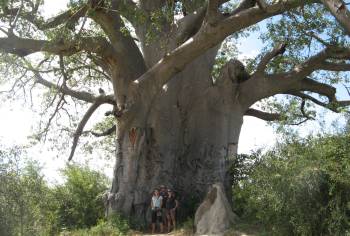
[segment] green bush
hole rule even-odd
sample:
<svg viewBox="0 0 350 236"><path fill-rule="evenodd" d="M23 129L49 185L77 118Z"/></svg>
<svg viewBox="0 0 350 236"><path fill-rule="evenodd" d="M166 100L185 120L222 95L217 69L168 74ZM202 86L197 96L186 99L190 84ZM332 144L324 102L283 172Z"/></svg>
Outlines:
<svg viewBox="0 0 350 236"><path fill-rule="evenodd" d="M114 214L108 217L108 222L122 234L120 235L126 235L130 230L130 225L128 221L123 217L117 214Z"/></svg>
<svg viewBox="0 0 350 236"><path fill-rule="evenodd" d="M259 161L247 178L241 180L233 187L234 207L241 217L259 222L275 235L346 235L350 228L350 137L347 133L343 135L313 138L302 140L293 140L280 145L273 150L259 157Z"/></svg>
<svg viewBox="0 0 350 236"><path fill-rule="evenodd" d="M104 175L85 166L69 165L62 171L66 181L61 185L50 187L44 179L39 165L27 158L21 147L16 147L9 149L5 149L0 146L0 236L23 235L56 235L63 229L69 229L88 228L97 224L99 220L104 218L105 209L102 197L109 184L107 179ZM97 232L99 232L118 229L119 234L112 235L125 235L124 233L128 231L128 224L120 218L113 218L113 222L107 224L102 222L88 231L94 235L104 235ZM81 236L87 230L81 230Z"/></svg>
<svg viewBox="0 0 350 236"><path fill-rule="evenodd" d="M56 219L54 212L54 202L48 186L41 173L40 166L35 162L31 161L27 158L21 147L5 148L0 147L0 235L4 236L21 235L49 235L56 231L54 223Z"/></svg>
<svg viewBox="0 0 350 236"><path fill-rule="evenodd" d="M107 178L102 174L96 171L90 169L86 166L68 165L62 172L66 180L64 184L57 186L54 190L53 189L58 206L57 208L58 222L61 228L71 229L88 228L97 224L98 220L104 218L105 209L102 197L104 192L107 190L108 182Z"/></svg>
<svg viewBox="0 0 350 236"><path fill-rule="evenodd" d="M108 221L100 220L97 225L92 227L89 229L82 229L70 231L65 231L60 234L60 236L124 236L128 235L130 228L128 223L126 220L119 216L115 215L116 216L111 217Z"/></svg>

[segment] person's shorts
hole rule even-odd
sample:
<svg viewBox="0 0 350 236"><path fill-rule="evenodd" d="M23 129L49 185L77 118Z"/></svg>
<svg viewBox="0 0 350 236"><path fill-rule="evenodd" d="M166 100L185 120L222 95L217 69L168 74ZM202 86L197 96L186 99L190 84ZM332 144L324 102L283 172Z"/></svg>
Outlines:
<svg viewBox="0 0 350 236"><path fill-rule="evenodd" d="M160 223L164 222L163 221L162 214L162 210L160 209L156 210L152 210L152 223L156 223L158 221Z"/></svg>
<svg viewBox="0 0 350 236"><path fill-rule="evenodd" d="M175 216L176 212L176 209L172 208L168 208L170 209L166 209L166 213L167 217L171 217L172 212Z"/></svg>

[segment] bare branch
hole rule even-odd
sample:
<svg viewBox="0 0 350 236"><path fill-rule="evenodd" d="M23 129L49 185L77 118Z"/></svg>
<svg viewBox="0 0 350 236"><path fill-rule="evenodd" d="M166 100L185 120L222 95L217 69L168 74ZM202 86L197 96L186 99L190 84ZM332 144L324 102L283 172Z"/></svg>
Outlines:
<svg viewBox="0 0 350 236"><path fill-rule="evenodd" d="M45 127L39 135L41 136L44 135L44 142L46 142L47 133L49 132L49 129L51 125L52 121L59 111L61 109L62 109L65 103L64 96L64 94L62 94L55 108L53 113L50 116L48 122L47 122ZM56 94L52 100L52 104L56 99ZM50 104L49 106L51 106Z"/></svg>
<svg viewBox="0 0 350 236"><path fill-rule="evenodd" d="M265 112L251 108L249 108L245 113L246 116L253 116L260 119L267 121L277 121L282 120L282 118L281 114L275 113L271 113Z"/></svg>
<svg viewBox="0 0 350 236"><path fill-rule="evenodd" d="M330 108L327 103L321 101L312 96L299 91L294 91L296 92L291 92L287 93L287 94L299 97L300 98L309 100L318 105L324 107L328 109L330 109ZM333 109L333 110L331 109L332 111L336 111Z"/></svg>
<svg viewBox="0 0 350 236"><path fill-rule="evenodd" d="M347 8L343 0L322 0L322 2L328 9L331 13L344 28L347 34L350 36L350 13Z"/></svg>
<svg viewBox="0 0 350 236"><path fill-rule="evenodd" d="M64 59L62 55L59 55L59 62L61 73L63 77L63 82L62 86L64 86L65 88L66 84L66 83L69 79L67 74L66 73L64 63Z"/></svg>
<svg viewBox="0 0 350 236"><path fill-rule="evenodd" d="M267 53L262 58L259 64L255 73L256 74L263 74L269 62L275 57L279 55L284 53L287 45L286 43L281 43L277 45L276 45L273 50Z"/></svg>
<svg viewBox="0 0 350 236"><path fill-rule="evenodd" d="M19 13L19 17L31 23L36 26L39 30L45 30L49 29L54 28L62 24L67 24L68 26L73 25L77 22L79 18L85 16L87 9L88 9L86 5L77 9L70 9L56 16L51 18L47 21L46 22L41 19L36 18L35 13L38 11L26 12L21 12L20 14L21 9L19 8L11 8L13 9L5 8L4 11L4 16L15 16Z"/></svg>
<svg viewBox="0 0 350 236"><path fill-rule="evenodd" d="M17 12L13 21L14 22L10 22L11 32L12 30L16 25L20 14L24 6L23 0L21 2L21 4Z"/></svg>
<svg viewBox="0 0 350 236"><path fill-rule="evenodd" d="M282 121L286 119L285 117L278 113L271 113L265 112L258 110L250 108L246 111L245 115L247 116L251 116L267 121ZM299 125L309 120L314 120L314 118L309 116L306 112L305 109L305 99L303 99L300 107L301 113L304 118L306 118L301 121L296 123L288 123L288 125Z"/></svg>
<svg viewBox="0 0 350 236"><path fill-rule="evenodd" d="M339 112L338 108L350 106L350 100L338 101L337 99L333 99L333 100L328 102L328 103L323 102L315 98L314 97L299 91L295 91L297 92L289 92L288 94L299 97L303 99L305 99L309 100L318 105L330 110L334 112Z"/></svg>
<svg viewBox="0 0 350 236"><path fill-rule="evenodd" d="M307 114L305 109L306 101L305 99L302 99L301 105L300 109L303 116L304 117L308 120L315 120L315 119Z"/></svg>
<svg viewBox="0 0 350 236"><path fill-rule="evenodd" d="M52 89L53 88L58 91L64 94L89 103L93 103L96 99L96 97L91 94L87 92L82 91L78 91L72 90L66 87L61 86L57 86L57 85L44 79L39 73L35 72L34 73L34 74L36 78L35 82L43 85L48 88Z"/></svg>

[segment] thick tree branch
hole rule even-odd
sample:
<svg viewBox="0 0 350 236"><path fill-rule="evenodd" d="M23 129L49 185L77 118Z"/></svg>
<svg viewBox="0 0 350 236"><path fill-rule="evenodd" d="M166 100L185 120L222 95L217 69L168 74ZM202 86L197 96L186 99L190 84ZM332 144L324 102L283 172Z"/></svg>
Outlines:
<svg viewBox="0 0 350 236"><path fill-rule="evenodd" d="M277 45L276 45L273 50L265 54L262 58L259 64L255 73L256 74L263 74L269 62L274 58L279 55L284 53L286 48L286 43L281 43Z"/></svg>
<svg viewBox="0 0 350 236"><path fill-rule="evenodd" d="M335 96L336 92L336 88L327 84L321 83L311 79L307 78L306 78L302 80L301 80L297 86L299 87L299 90L306 91L314 92L327 97L330 103L331 102L336 101L336 97Z"/></svg>
<svg viewBox="0 0 350 236"><path fill-rule="evenodd" d="M265 0L258 0L256 1L258 6L259 6L259 8L265 11L266 10L268 5Z"/></svg>
<svg viewBox="0 0 350 236"><path fill-rule="evenodd" d="M74 155L76 148L78 144L79 139L82 133L85 126L92 115L97 109L98 107L104 103L104 96L100 96L102 97L97 97L96 101L92 104L83 117L78 126L73 136L73 142L70 155L69 156L68 161L71 161Z"/></svg>
<svg viewBox="0 0 350 236"><path fill-rule="evenodd" d="M146 65L143 56L131 35L130 32L125 33L126 27L118 11L117 11L120 1L114 0L110 9L103 7L103 4L94 6L94 13L90 16L96 23L100 25L108 37L114 50L114 55L116 59L112 64L111 73L113 88L118 105L121 110L125 105L125 99L129 85L132 81L141 76L146 70Z"/></svg>
<svg viewBox="0 0 350 236"><path fill-rule="evenodd" d="M260 75L252 77L252 78L241 85L240 92L241 95L239 99L249 107L257 101L263 98L269 97L281 93L285 93L291 91L311 91L328 97L330 101L335 100L335 88L326 84L322 84L307 78L312 72L324 69L343 70L348 68L342 64L334 64L327 62L327 59L338 59L345 60L350 58L350 50L346 48L338 48L331 46L321 51L304 62L298 65L289 72L270 75ZM243 94L252 94L246 98Z"/></svg>
<svg viewBox="0 0 350 236"><path fill-rule="evenodd" d="M181 19L180 19L178 23L179 27L178 26L177 39L178 45L180 45L186 41L188 39L197 33L201 26L205 17L206 10L205 7L201 7L196 11L192 13L187 15Z"/></svg>
<svg viewBox="0 0 350 236"><path fill-rule="evenodd" d="M219 12L220 0L208 0L207 10L206 15L207 22L210 22L208 23L214 25L219 21L221 14Z"/></svg>
<svg viewBox="0 0 350 236"><path fill-rule="evenodd" d="M350 71L350 64L346 63L339 63L327 62L323 62L318 68L323 70L334 71Z"/></svg>
<svg viewBox="0 0 350 236"><path fill-rule="evenodd" d="M240 13L242 11L246 10L255 6L257 2L256 0L242 0L239 4L236 9L235 8L231 14L232 15L234 15Z"/></svg>
<svg viewBox="0 0 350 236"><path fill-rule="evenodd" d="M23 57L33 53L40 52L46 52L52 54L69 56L81 51L92 52L113 60L115 59L114 50L108 42L102 37L90 37L80 38L79 40L65 41L64 40L58 41L37 40L25 38L21 38L14 35L4 38L0 38L0 50Z"/></svg>
<svg viewBox="0 0 350 236"><path fill-rule="evenodd" d="M275 113L271 113L265 112L258 110L250 108L246 111L245 115L247 116L251 116L267 121L277 121L282 120L282 118L281 114Z"/></svg>
<svg viewBox="0 0 350 236"><path fill-rule="evenodd" d="M143 74L146 70L146 66L142 55L134 40L129 33L122 32L122 29L126 28L119 14L115 10L102 8L103 9L96 9L94 14L92 16L93 20L97 22L102 28L107 35L111 42L115 51L116 56L119 60L118 61L118 66L120 71L123 71L124 77L131 77L125 79L132 80L137 78Z"/></svg>
<svg viewBox="0 0 350 236"><path fill-rule="evenodd" d="M344 28L344 29L349 36L350 36L350 13L347 8L345 4L342 0L322 0L322 2L328 9L331 13Z"/></svg>
<svg viewBox="0 0 350 236"><path fill-rule="evenodd" d="M298 65L290 72L285 75L286 76L291 76L298 79L302 79L308 76L313 72L317 70L329 68L330 69L339 70L342 66L345 70L346 68L347 67L342 64L338 64L327 62L327 59L338 59L345 60L350 58L350 49L348 48L343 48L331 46L329 46L315 55L311 57L306 61L305 62Z"/></svg>

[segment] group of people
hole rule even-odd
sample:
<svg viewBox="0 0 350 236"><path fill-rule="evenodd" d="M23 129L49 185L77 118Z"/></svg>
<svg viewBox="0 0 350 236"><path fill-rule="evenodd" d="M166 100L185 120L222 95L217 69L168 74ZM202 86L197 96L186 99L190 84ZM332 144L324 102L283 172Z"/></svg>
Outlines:
<svg viewBox="0 0 350 236"><path fill-rule="evenodd" d="M152 234L154 234L156 229L157 221L159 224L161 233L164 233L164 226L167 226L167 231L170 232L171 230L176 228L176 211L179 206L179 203L175 196L175 192L163 185L161 185L159 189L154 189L151 202L152 218Z"/></svg>

